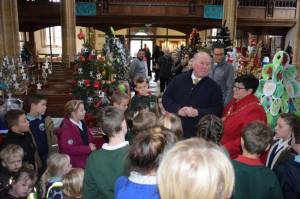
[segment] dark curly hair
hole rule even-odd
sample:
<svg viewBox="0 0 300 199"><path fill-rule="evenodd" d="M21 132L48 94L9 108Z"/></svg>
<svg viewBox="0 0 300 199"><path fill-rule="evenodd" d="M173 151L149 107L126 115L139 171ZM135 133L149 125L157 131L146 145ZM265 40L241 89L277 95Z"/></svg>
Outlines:
<svg viewBox="0 0 300 199"><path fill-rule="evenodd" d="M214 143L219 144L223 134L223 124L222 120L218 117L214 115L204 115L199 121L197 125L197 136L202 138L208 141L210 141Z"/></svg>

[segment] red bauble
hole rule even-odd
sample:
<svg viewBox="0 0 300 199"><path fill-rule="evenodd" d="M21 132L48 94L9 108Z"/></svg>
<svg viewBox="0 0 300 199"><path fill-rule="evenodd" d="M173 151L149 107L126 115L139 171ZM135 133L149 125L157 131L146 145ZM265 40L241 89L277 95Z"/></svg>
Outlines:
<svg viewBox="0 0 300 199"><path fill-rule="evenodd" d="M85 62L85 57L82 55L81 54L79 59L81 59L79 60L83 62L84 60Z"/></svg>
<svg viewBox="0 0 300 199"><path fill-rule="evenodd" d="M86 87L90 87L91 86L90 81L91 80L84 80L85 85Z"/></svg>
<svg viewBox="0 0 300 199"><path fill-rule="evenodd" d="M91 54L89 54L88 59L90 61L94 60L94 56Z"/></svg>
<svg viewBox="0 0 300 199"><path fill-rule="evenodd" d="M81 30L80 33L77 34L78 39L83 40L85 39L85 35Z"/></svg>
<svg viewBox="0 0 300 199"><path fill-rule="evenodd" d="M93 87L96 89L99 89L100 87L100 82L98 81L94 81Z"/></svg>
<svg viewBox="0 0 300 199"><path fill-rule="evenodd" d="M77 85L77 81L76 80L72 80L72 84L73 86Z"/></svg>
<svg viewBox="0 0 300 199"><path fill-rule="evenodd" d="M101 98L100 100L95 103L94 108L99 108L102 102Z"/></svg>
<svg viewBox="0 0 300 199"><path fill-rule="evenodd" d="M272 68L268 68L266 72L266 74L267 74L271 75L273 71Z"/></svg>
<svg viewBox="0 0 300 199"><path fill-rule="evenodd" d="M283 73L279 73L278 72L277 77L278 80L282 80L283 75L281 74Z"/></svg>

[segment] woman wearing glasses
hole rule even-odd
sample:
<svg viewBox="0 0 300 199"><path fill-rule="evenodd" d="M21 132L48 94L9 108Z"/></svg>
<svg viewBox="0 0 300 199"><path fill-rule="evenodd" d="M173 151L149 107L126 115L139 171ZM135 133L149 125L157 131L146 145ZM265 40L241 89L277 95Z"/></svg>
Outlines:
<svg viewBox="0 0 300 199"><path fill-rule="evenodd" d="M96 149L95 145L92 142L92 137L90 131L83 120L85 116L86 111L85 110L83 101L79 100L71 100L66 103L64 107L65 117L58 132L58 141L60 154L61 153L69 154L73 168L85 168L86 161L89 154Z"/></svg>
<svg viewBox="0 0 300 199"><path fill-rule="evenodd" d="M267 123L266 114L258 99L254 94L260 82L252 75L243 75L236 78L233 89L233 97L224 110L222 119L224 123L224 133L221 142L226 148L228 150L231 159L236 159L241 153L241 133L243 128L249 123L253 121L259 121Z"/></svg>

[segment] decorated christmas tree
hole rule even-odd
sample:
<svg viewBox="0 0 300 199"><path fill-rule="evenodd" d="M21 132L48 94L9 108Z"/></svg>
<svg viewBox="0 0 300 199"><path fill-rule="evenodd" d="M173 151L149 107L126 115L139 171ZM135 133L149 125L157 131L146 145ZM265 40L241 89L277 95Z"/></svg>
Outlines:
<svg viewBox="0 0 300 199"><path fill-rule="evenodd" d="M32 57L32 55L30 51L29 52L28 42L24 42L24 44L22 48L21 53L22 62L24 62L28 63Z"/></svg>
<svg viewBox="0 0 300 199"><path fill-rule="evenodd" d="M282 113L286 113L291 112L295 113L299 115L300 111L300 102L299 98L300 94L300 88L299 83L296 79L297 73L297 69L295 65L290 65L289 62L290 59L288 54L284 51L280 51L275 54L273 59L273 63L264 65L262 72L262 78L259 82L259 86L257 90L256 94L259 98L267 114L268 122L272 127L275 127L278 116Z"/></svg>
<svg viewBox="0 0 300 199"><path fill-rule="evenodd" d="M112 93L116 90L123 92L128 92L128 87L126 87L126 83L119 81L126 78L126 72L125 65L122 65L121 61L127 61L120 57L121 50L112 45L106 43L105 46L106 53L102 55L99 51L94 50L88 42L85 42L81 51L78 55L75 65L75 71L72 90L72 94L75 99L79 99L84 101L87 112L93 115L97 115L99 108L107 105L110 103L109 99ZM78 38L85 39L82 32L78 34ZM112 41L107 39L106 41L108 42ZM117 47L123 47L118 45Z"/></svg>
<svg viewBox="0 0 300 199"><path fill-rule="evenodd" d="M225 55L227 51L231 51L232 49L232 42L230 38L230 32L227 26L226 25L226 20L220 29L219 27L217 34L215 38L223 43L225 51Z"/></svg>
<svg viewBox="0 0 300 199"><path fill-rule="evenodd" d="M189 41L189 45L187 45L187 49L186 49L189 55L191 56L200 51L202 47L202 44L200 36L198 30L195 28L194 27L190 35Z"/></svg>
<svg viewBox="0 0 300 199"><path fill-rule="evenodd" d="M129 63L128 62L127 55L128 53L125 47L125 40L124 36L118 37L115 36L115 32L113 28L112 27L110 28L111 32L107 33L105 46L104 46L103 50L103 54L111 61L112 67L117 80L124 80L128 79L127 72L128 67L127 67Z"/></svg>

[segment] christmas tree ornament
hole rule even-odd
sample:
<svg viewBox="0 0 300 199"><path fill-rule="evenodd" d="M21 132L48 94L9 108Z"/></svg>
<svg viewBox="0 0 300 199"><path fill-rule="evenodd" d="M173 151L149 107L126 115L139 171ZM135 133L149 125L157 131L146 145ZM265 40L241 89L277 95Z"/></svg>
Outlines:
<svg viewBox="0 0 300 199"><path fill-rule="evenodd" d="M82 74L83 72L83 68L79 67L81 68L78 68L78 74Z"/></svg>
<svg viewBox="0 0 300 199"><path fill-rule="evenodd" d="M78 86L81 87L84 85L84 81L83 80L79 80L81 81L78 81Z"/></svg>
<svg viewBox="0 0 300 199"><path fill-rule="evenodd" d="M85 61L85 57L83 55L79 55L81 56L79 57L80 61L84 62Z"/></svg>
<svg viewBox="0 0 300 199"><path fill-rule="evenodd" d="M37 88L37 90L41 90L42 88L42 84L40 82L36 84Z"/></svg>
<svg viewBox="0 0 300 199"><path fill-rule="evenodd" d="M91 86L90 81L91 80L84 80L85 87L90 87Z"/></svg>
<svg viewBox="0 0 300 199"><path fill-rule="evenodd" d="M103 98L105 95L103 91L101 90L97 90L99 91L96 91L98 97Z"/></svg>
<svg viewBox="0 0 300 199"><path fill-rule="evenodd" d="M123 93L127 93L127 91L126 86L122 83L121 82L118 86L118 90Z"/></svg>
<svg viewBox="0 0 300 199"><path fill-rule="evenodd" d="M82 30L81 28L80 31L77 35L77 38L80 40L85 40L85 35Z"/></svg>
<svg viewBox="0 0 300 199"><path fill-rule="evenodd" d="M90 71L89 74L92 79L93 77L93 71Z"/></svg>
<svg viewBox="0 0 300 199"><path fill-rule="evenodd" d="M17 80L17 74L13 73L12 76L12 80L15 81Z"/></svg>
<svg viewBox="0 0 300 199"><path fill-rule="evenodd" d="M17 82L14 83L14 88L17 89L19 89L19 83Z"/></svg>
<svg viewBox="0 0 300 199"><path fill-rule="evenodd" d="M96 79L99 80L101 80L102 79L102 75L99 73L96 74Z"/></svg>
<svg viewBox="0 0 300 199"><path fill-rule="evenodd" d="M20 73L24 73L25 71L23 65L20 70Z"/></svg>
<svg viewBox="0 0 300 199"><path fill-rule="evenodd" d="M100 82L98 81L94 81L93 87L96 89L99 89L100 87Z"/></svg>
<svg viewBox="0 0 300 199"><path fill-rule="evenodd" d="M87 103L90 104L93 102L93 97L88 97L87 99Z"/></svg>

